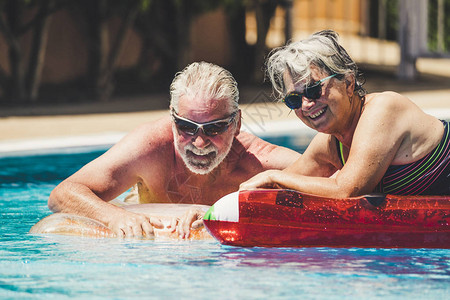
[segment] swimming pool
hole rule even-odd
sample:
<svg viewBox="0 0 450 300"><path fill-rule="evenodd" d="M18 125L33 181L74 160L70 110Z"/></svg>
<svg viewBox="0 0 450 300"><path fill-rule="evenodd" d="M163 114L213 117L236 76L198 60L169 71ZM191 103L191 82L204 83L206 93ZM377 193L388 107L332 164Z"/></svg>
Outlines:
<svg viewBox="0 0 450 300"><path fill-rule="evenodd" d="M374 299L443 299L448 297L450 290L450 249L370 249L352 248L348 249L330 248L243 248L223 246L214 241L161 241L126 239L93 239L67 236L26 234L33 224L50 213L47 207L47 199L51 191L59 182L105 151L81 149L69 153L32 155L0 158L0 211L1 215L0 234L0 299L46 299L50 298L63 299L128 299L141 297L153 299L213 299L297 299L347 299L351 298ZM295 146L299 143L282 139L271 141Z"/></svg>

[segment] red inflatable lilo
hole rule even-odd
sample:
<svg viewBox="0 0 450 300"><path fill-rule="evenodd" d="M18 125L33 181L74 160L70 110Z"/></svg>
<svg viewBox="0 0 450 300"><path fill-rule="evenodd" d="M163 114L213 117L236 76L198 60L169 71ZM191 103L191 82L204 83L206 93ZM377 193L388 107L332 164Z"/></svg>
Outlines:
<svg viewBox="0 0 450 300"><path fill-rule="evenodd" d="M290 190L265 190L258 190L235 192L224 197L214 204L206 214L204 220L205 225L211 234L222 244L238 246L294 247L372 247L395 248L450 248L450 196L411 196L373 195L344 199L334 199L305 194Z"/></svg>

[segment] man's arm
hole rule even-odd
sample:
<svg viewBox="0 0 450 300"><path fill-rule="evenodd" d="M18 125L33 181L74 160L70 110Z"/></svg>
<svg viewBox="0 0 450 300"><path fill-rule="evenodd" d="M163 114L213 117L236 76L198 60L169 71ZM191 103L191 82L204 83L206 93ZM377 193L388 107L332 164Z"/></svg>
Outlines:
<svg viewBox="0 0 450 300"><path fill-rule="evenodd" d="M72 182L66 180L53 190L49 199L49 208L54 212L59 212L72 213L98 220L107 226L119 236L140 236L144 235L149 236L153 234L153 227L162 228L162 224L157 220L152 220L145 216L127 211L110 203L104 201L93 193L86 185Z"/></svg>
<svg viewBox="0 0 450 300"><path fill-rule="evenodd" d="M155 161L152 168L158 168L156 155L162 151L156 151L158 147L158 141L163 137L150 135L154 138L149 138L148 130L150 125L144 125L134 131L123 139L104 154L88 164L60 184L52 191L48 203L49 208L55 212L73 213L95 219L103 223L120 236L139 236L143 234L150 235L154 231L148 217L138 214L126 211L107 202L115 198L137 182L144 161ZM164 133L163 129L155 132ZM161 225L156 223L152 225Z"/></svg>

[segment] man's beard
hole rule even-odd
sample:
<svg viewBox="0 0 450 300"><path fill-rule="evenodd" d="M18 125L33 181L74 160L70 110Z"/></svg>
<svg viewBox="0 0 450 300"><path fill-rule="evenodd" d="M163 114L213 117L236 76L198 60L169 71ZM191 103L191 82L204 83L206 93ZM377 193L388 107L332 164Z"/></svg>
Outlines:
<svg viewBox="0 0 450 300"><path fill-rule="evenodd" d="M191 144L187 144L183 149L178 142L178 136L175 128L174 135L174 140L175 146L183 161L187 168L192 172L196 174L205 175L211 172L223 161L230 151L232 146L232 142L230 142L226 149L222 153L218 155L218 150L215 146L211 144L206 147L202 149L197 148Z"/></svg>

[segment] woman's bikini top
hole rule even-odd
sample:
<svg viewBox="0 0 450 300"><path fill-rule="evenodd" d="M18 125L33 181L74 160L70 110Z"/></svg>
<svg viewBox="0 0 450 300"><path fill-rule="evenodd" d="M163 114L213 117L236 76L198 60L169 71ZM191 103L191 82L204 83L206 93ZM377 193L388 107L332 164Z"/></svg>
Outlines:
<svg viewBox="0 0 450 300"><path fill-rule="evenodd" d="M412 163L401 165L390 165L380 182L375 189L374 192L389 194L414 195L450 195L450 135L449 122L443 121L444 127L444 133L441 142L437 147L424 157ZM343 154L343 145L339 140L335 139L340 162L344 165L345 161Z"/></svg>

